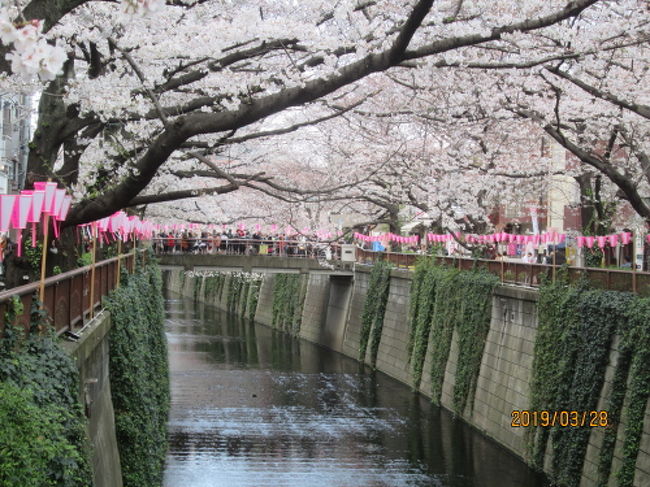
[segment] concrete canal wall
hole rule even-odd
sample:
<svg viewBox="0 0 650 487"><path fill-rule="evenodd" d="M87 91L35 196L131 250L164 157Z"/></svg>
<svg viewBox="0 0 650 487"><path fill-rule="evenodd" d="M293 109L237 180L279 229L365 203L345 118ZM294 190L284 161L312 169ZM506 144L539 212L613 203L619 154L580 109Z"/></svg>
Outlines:
<svg viewBox="0 0 650 487"><path fill-rule="evenodd" d="M527 427L512 427L512 411L529 409L531 402L531 380L538 321L538 292L532 289L498 286L492 294L491 318L473 398L460 415L471 425L527 461ZM306 340L320 344L358 360L362 331L362 316L370 285L370 269L358 266L352 276L333 275L308 269L291 269L303 279L306 292L302 301L297 335ZM391 270L389 291L375 366L379 370L406 384L413 386L412 367L409 361L409 326L407 322L412 276L409 271ZM228 310L228 294L225 290L219 295L206 297L205 277L189 278L180 271L166 272L166 283L169 289ZM256 321L277 328L278 274L270 273L263 276L254 313ZM598 466L600 450L605 434L605 428L596 427L591 429L580 485L593 486L598 484ZM632 485L640 487L650 485L650 406L646 405L644 425ZM459 352L459 335L454 329L440 397L440 405L454 412L453 392L456 381ZM618 340L614 339L598 406L598 410L607 410L618 353ZM616 473L622 461L623 439L626 418L624 413L618 431L608 486L619 485ZM432 389L430 374L424 372L418 390L430 398ZM433 349L430 337L422 370L431 371ZM552 452L549 446L544 462L545 470L551 470ZM229 280L235 278L228 276L223 287L228 290ZM369 350L362 359L370 364ZM239 309L250 300L241 298Z"/></svg>
<svg viewBox="0 0 650 487"><path fill-rule="evenodd" d="M122 481L120 461L116 437L114 413L109 376L109 344L108 333L111 327L110 313L102 312L91 321L76 342L65 342L64 347L77 363L81 386L82 402L85 406L86 414L88 418L88 435L91 445L91 456L93 475L93 486L98 487L122 487Z"/></svg>

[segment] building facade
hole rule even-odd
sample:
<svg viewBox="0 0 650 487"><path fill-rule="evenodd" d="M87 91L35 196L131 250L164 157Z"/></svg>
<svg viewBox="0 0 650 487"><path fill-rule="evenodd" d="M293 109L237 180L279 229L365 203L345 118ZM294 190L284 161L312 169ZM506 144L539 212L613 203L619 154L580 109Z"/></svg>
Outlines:
<svg viewBox="0 0 650 487"><path fill-rule="evenodd" d="M0 98L0 194L17 193L23 188L26 174L29 146L31 135L31 109L32 97L27 95L14 95L2 94Z"/></svg>

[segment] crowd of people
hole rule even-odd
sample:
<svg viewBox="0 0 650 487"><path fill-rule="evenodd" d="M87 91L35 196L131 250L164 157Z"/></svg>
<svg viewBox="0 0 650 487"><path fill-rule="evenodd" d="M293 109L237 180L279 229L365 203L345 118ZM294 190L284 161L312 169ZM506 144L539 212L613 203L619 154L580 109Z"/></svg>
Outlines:
<svg viewBox="0 0 650 487"><path fill-rule="evenodd" d="M334 242L321 240L315 235L305 235L267 234L240 229L234 231L230 229L222 232L197 231L185 230L173 232L162 232L155 236L153 241L156 252L163 254L177 254L181 253L259 255L310 257L323 257L328 260L340 258L341 244L348 243L342 239ZM390 244L385 247L375 242L356 242L359 247L366 250L385 252L428 254L467 257L471 255L485 259L509 262L520 262L528 264L576 265L567 253L565 244L535 247L531 244L492 244L474 247L473 251L460 247L457 242L452 241L440 246L423 244L398 245ZM596 257L597 249L585 249L584 265L594 266L590 261L598 261L595 266L600 266L600 258L608 266L616 263L620 260L619 266L623 268L631 267L630 257L624 252L617 256L599 253ZM480 255L474 255L478 248Z"/></svg>
<svg viewBox="0 0 650 487"><path fill-rule="evenodd" d="M195 232L186 230L175 232L162 232L153 238L154 246L157 253L166 254L190 253L197 254L224 254L257 255L292 256L303 257L317 257L321 255L329 260L340 256L340 244L327 241L321 241L315 236L296 235L290 237L284 234L271 235L239 229L235 231L230 229L222 232Z"/></svg>

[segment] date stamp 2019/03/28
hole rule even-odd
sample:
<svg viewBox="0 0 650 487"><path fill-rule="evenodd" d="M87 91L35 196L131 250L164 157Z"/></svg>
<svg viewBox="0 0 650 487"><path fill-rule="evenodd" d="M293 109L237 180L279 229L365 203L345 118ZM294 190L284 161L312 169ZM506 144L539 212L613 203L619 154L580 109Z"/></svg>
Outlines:
<svg viewBox="0 0 650 487"><path fill-rule="evenodd" d="M511 414L511 427L552 427L556 426L569 427L607 427L609 418L607 410L587 410L583 411L573 410L513 410Z"/></svg>

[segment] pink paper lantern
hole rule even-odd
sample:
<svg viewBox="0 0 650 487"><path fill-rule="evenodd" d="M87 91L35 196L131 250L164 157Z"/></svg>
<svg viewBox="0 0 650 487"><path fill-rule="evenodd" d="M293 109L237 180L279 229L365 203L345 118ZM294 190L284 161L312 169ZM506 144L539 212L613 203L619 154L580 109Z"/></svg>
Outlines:
<svg viewBox="0 0 650 487"><path fill-rule="evenodd" d="M606 246L607 241L607 237L605 236L598 236L597 239L598 246L601 250L602 249Z"/></svg>
<svg viewBox="0 0 650 487"><path fill-rule="evenodd" d="M35 182L34 185L35 190L40 191L44 191L45 194L44 199L44 204L42 212L49 215L53 214L54 210L54 204L55 196L57 188L57 183L53 182Z"/></svg>
<svg viewBox="0 0 650 487"><path fill-rule="evenodd" d="M98 223L100 231L104 232L108 231L110 221L110 217L107 217L100 219Z"/></svg>
<svg viewBox="0 0 650 487"><path fill-rule="evenodd" d="M32 203L28 217L28 222L32 224L31 228L32 230L31 234L32 234L31 240L32 242L31 246L34 248L37 246L36 225L40 220L44 205L45 191L38 191L24 190L20 192L23 194L32 195Z"/></svg>
<svg viewBox="0 0 650 487"><path fill-rule="evenodd" d="M591 249L593 246L595 242L595 237L593 236L588 236L584 238L587 245L587 247Z"/></svg>
<svg viewBox="0 0 650 487"><path fill-rule="evenodd" d="M578 248L583 248L585 243L585 237L583 236L578 236L576 239L577 244Z"/></svg>
<svg viewBox="0 0 650 487"><path fill-rule="evenodd" d="M12 224L13 228L18 229L25 229L27 225L29 213L31 209L32 201L32 195L25 195L21 194L18 198L17 203L14 207L12 218Z"/></svg>
<svg viewBox="0 0 650 487"><path fill-rule="evenodd" d="M5 232L9 231L9 226L11 221L15 204L18 197L17 195L0 195L0 231Z"/></svg>
<svg viewBox="0 0 650 487"><path fill-rule="evenodd" d="M65 189L56 189L55 194L52 210L53 224L55 238L59 238L59 228L56 222L60 221L57 217L60 215L62 206L66 195Z"/></svg>
<svg viewBox="0 0 650 487"><path fill-rule="evenodd" d="M621 240L623 245L627 245L631 242L632 234L631 232L622 232L621 235Z"/></svg>
<svg viewBox="0 0 650 487"><path fill-rule="evenodd" d="M616 247L618 246L619 236L618 234L612 234L608 236L608 239L611 247Z"/></svg>
<svg viewBox="0 0 650 487"><path fill-rule="evenodd" d="M55 194L53 206L52 208L53 210L51 214L56 218L60 213L61 209L66 193L65 189L56 189Z"/></svg>
<svg viewBox="0 0 650 487"><path fill-rule="evenodd" d="M18 198L17 202L14 206L14 209L12 217L12 224L13 228L22 230L27 227L29 213L32 205L32 194L21 194ZM22 257L22 232L18 232L17 239L17 256Z"/></svg>

